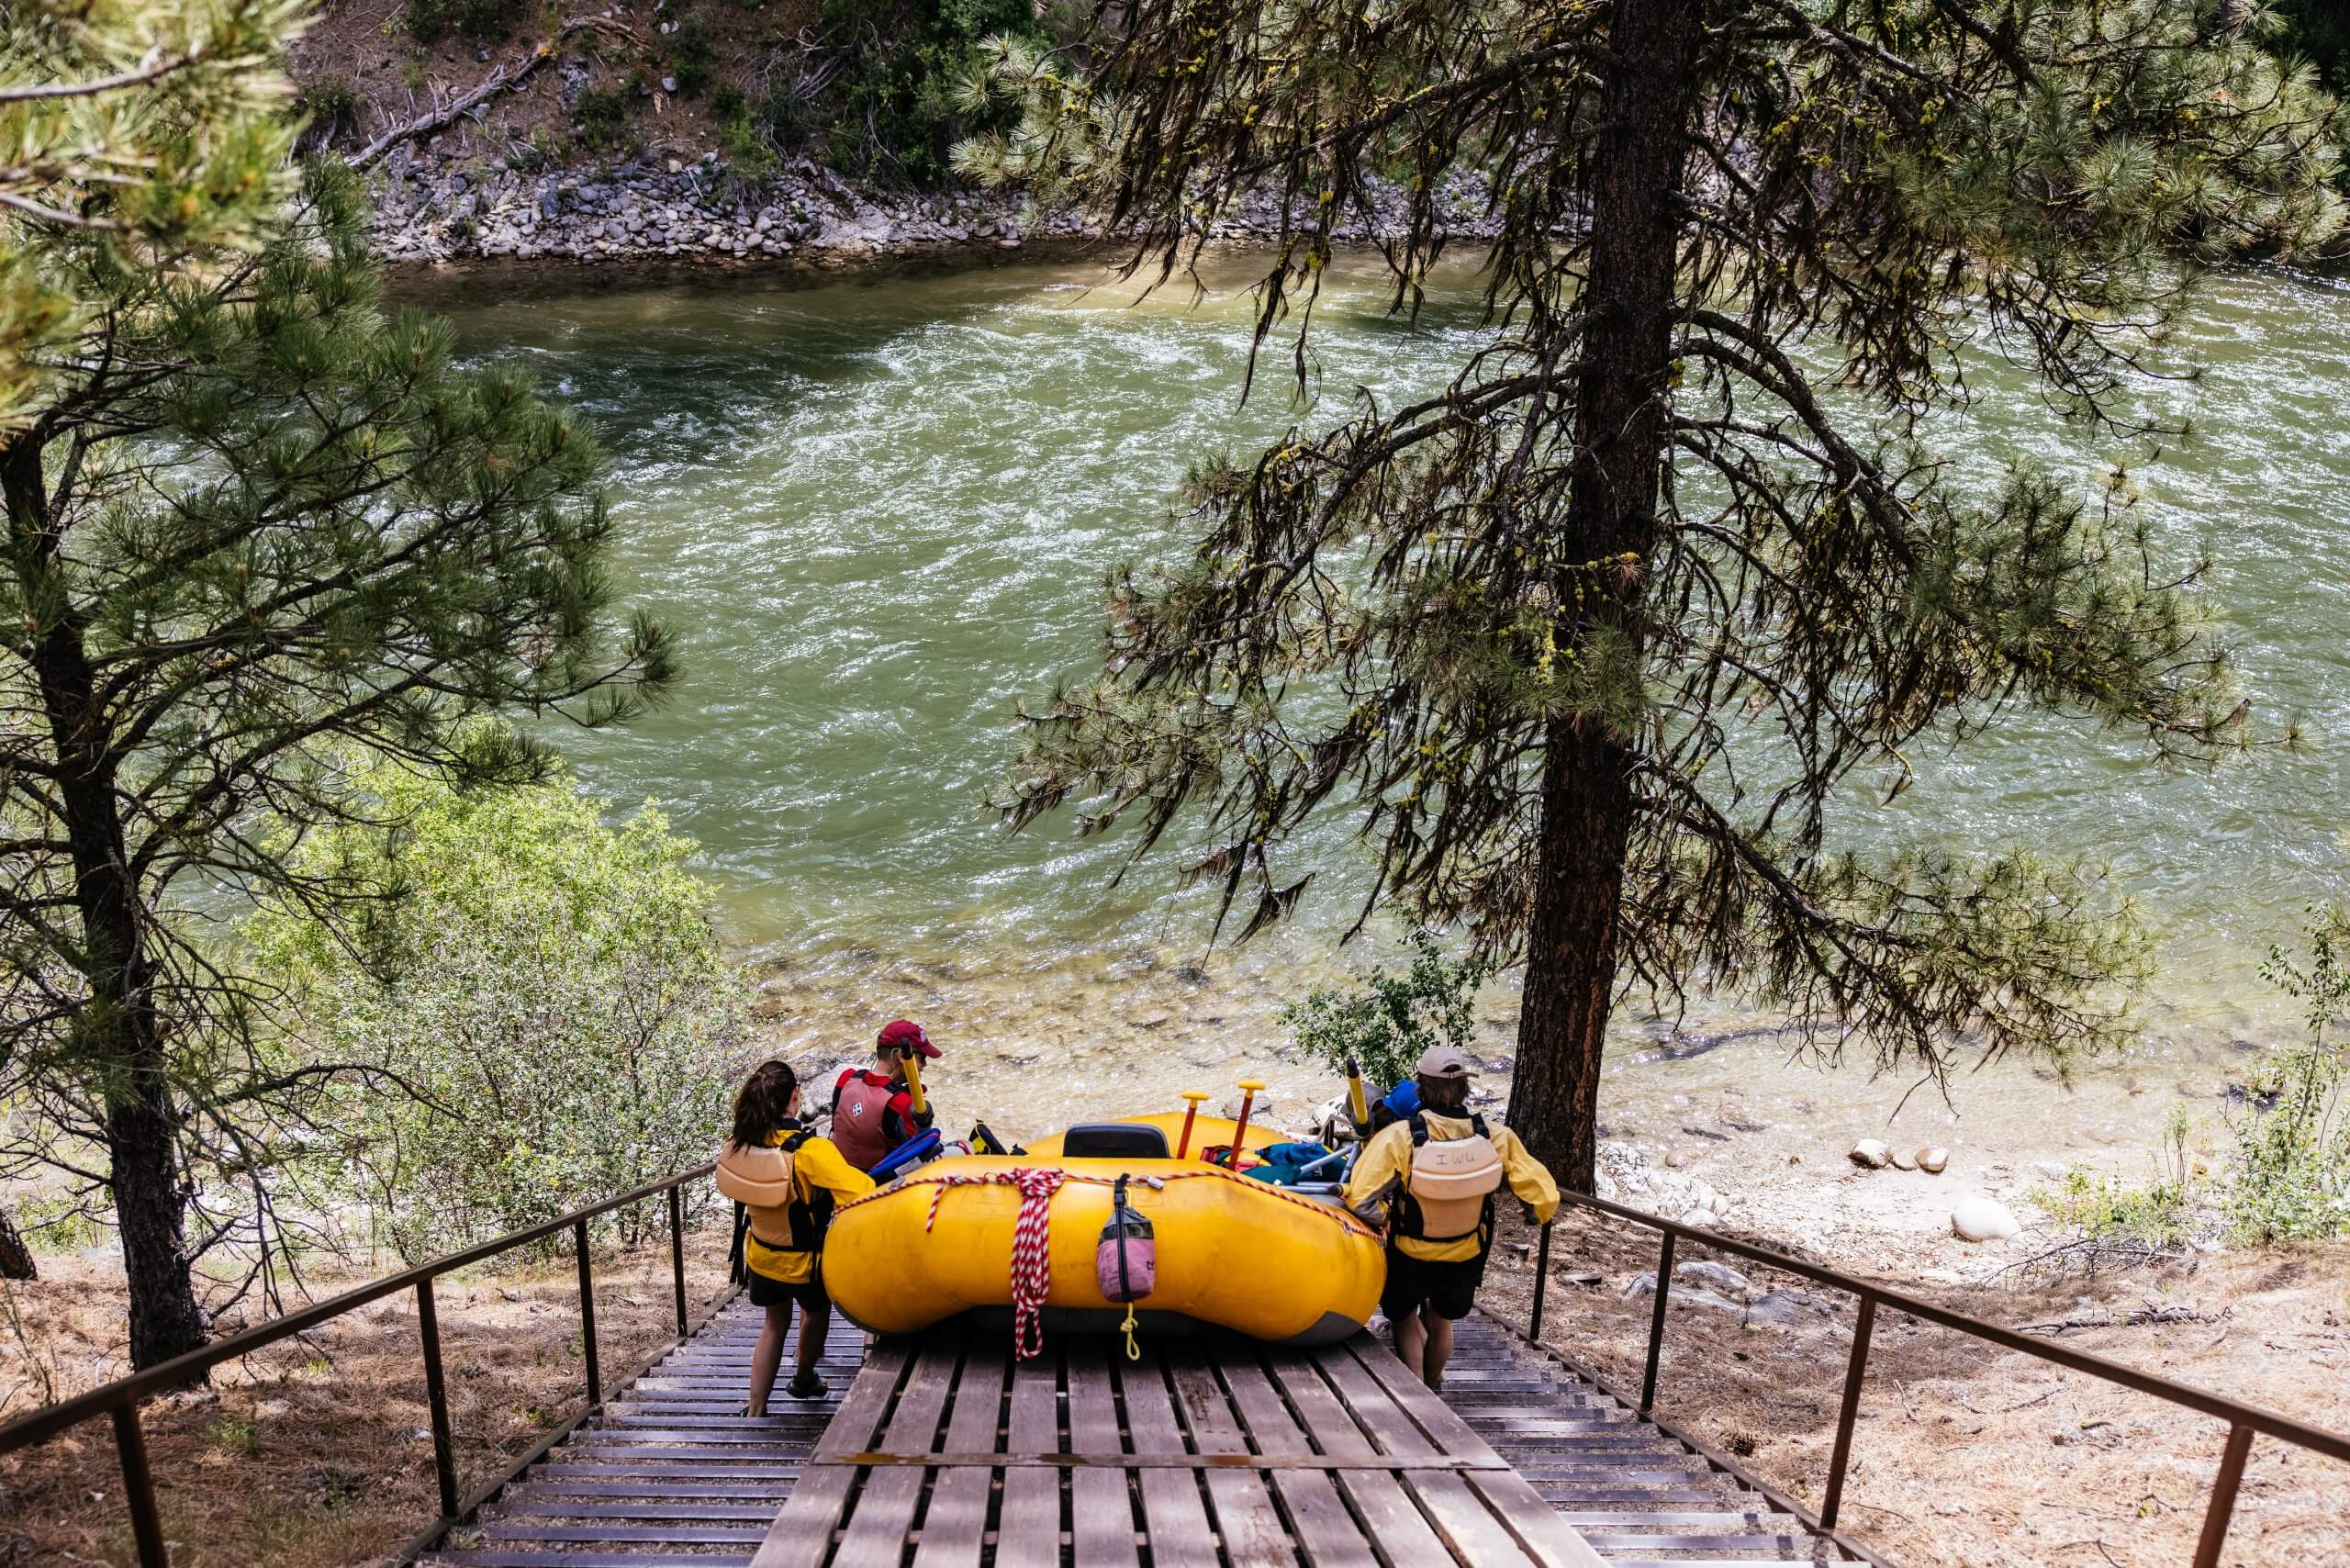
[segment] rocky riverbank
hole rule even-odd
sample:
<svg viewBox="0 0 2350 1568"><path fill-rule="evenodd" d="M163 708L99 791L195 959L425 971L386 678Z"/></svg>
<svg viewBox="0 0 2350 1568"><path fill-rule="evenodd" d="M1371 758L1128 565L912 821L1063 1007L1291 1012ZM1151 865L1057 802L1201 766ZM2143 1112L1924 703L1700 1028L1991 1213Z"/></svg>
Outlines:
<svg viewBox="0 0 2350 1568"><path fill-rule="evenodd" d="M860 190L806 162L764 177L742 174L712 151L692 162L637 157L608 165L543 168L403 149L387 159L379 176L375 236L382 255L392 263L439 263L493 258L590 263L662 258L849 260L885 252L989 247L1016 249L1032 241L1078 241L1102 236L1100 223L1078 212L1040 212L1023 196L960 188L932 192ZM1244 241L1271 237L1281 229L1279 199L1266 194L1239 201L1207 230L1216 240ZM1444 193L1438 206L1448 234L1469 239L1490 231L1484 191L1465 179ZM1406 207L1400 191L1381 191L1377 218L1339 229L1341 240L1369 241L1401 230Z"/></svg>

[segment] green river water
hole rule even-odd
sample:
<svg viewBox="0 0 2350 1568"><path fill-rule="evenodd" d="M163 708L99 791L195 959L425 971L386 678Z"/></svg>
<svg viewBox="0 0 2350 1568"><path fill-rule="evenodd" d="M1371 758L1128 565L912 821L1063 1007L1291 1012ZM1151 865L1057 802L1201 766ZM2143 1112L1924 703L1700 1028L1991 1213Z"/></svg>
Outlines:
<svg viewBox="0 0 2350 1568"><path fill-rule="evenodd" d="M647 722L563 743L587 785L620 803L655 799L703 846L735 936L761 953L786 1038L836 1042L863 1031L820 1014L944 1011L1014 1070L1038 1048L1082 1047L1102 1011L1168 1013L1101 1064L1156 1092L1158 1039L1197 1072L1262 1048L1269 1007L1327 965L1333 932L1351 912L1355 851L1337 829L1306 852L1326 873L1300 928L1252 953L1205 955L1200 906L1169 895L1165 871L1110 889L1117 846L1074 841L1065 821L1007 838L983 804L1011 754L1013 704L1086 668L1100 635L1102 575L1118 561L1166 557L1185 540L1166 504L1189 463L1305 419L1277 354L1243 406L1248 315L1237 271L1140 300L1083 263L1016 261L975 269L821 279L739 274L673 280L464 275L415 289L455 321L467 356L520 365L595 420L615 459L611 495L632 595L677 633L685 678L672 703ZM2350 386L2350 291L2327 279L2266 274L2220 281L2194 314L2187 338L2204 378L2149 394L2198 423L2196 439L2151 467L2062 426L2012 377L1932 435L1976 465L2026 454L2087 484L2126 457L2165 539L2211 552L2214 598L2260 710L2303 720L2308 747L2212 769L2155 767L2125 738L2037 717L1955 749L1918 754L1919 787L1852 824L1863 842L2020 843L2109 858L2161 932L2162 963L2137 1063L2171 1060L2198 1083L2223 1075L2231 1040L2276 1037L2291 1021L2255 975L2267 944L2292 936L2303 903L2350 892L2340 806L2350 717L2350 454L2338 409ZM1391 396L1435 386L1483 337L1468 282L1438 292L1416 325L1392 319L1374 272L1342 268L1315 318L1325 401L1365 384ZM1658 1059L1639 1043L1663 1031L1627 1016L1624 1072ZM1977 1091L1976 1108L2035 1092L2020 1068L2010 1092ZM1200 1041L1244 1025L1251 1044L1227 1052Z"/></svg>

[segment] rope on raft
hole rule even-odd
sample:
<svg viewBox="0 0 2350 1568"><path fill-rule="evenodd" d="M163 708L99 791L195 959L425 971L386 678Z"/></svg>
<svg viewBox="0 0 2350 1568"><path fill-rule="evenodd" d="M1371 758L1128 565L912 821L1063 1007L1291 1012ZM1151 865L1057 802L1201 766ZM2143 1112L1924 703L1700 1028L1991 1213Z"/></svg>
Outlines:
<svg viewBox="0 0 2350 1568"><path fill-rule="evenodd" d="M1033 1359L1042 1352L1043 1339L1038 1316L1048 1296L1050 1284L1049 1212L1051 1197L1066 1181L1102 1182L1103 1179L1073 1174L1056 1167L1021 1167L979 1174L945 1174L921 1179L935 1185L924 1226L925 1234L933 1233L940 1201L949 1187L1000 1184L1014 1185L1021 1193L1021 1206L1016 1218L1011 1264L1011 1288L1015 1316L1014 1337L1018 1359ZM1163 1187L1163 1178L1139 1177L1134 1179L1155 1188Z"/></svg>

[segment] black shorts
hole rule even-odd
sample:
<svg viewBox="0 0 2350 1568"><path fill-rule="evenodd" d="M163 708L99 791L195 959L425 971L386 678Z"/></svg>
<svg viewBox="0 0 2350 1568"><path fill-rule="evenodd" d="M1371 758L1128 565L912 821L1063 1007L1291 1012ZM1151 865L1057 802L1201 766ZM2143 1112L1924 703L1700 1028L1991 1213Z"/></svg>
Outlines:
<svg viewBox="0 0 2350 1568"><path fill-rule="evenodd" d="M1423 1305L1438 1318L1456 1320L1470 1315L1484 1270L1483 1257L1451 1263L1415 1259L1392 1247L1386 1253L1387 1275L1379 1304L1392 1323L1420 1310Z"/></svg>
<svg viewBox="0 0 2350 1568"><path fill-rule="evenodd" d="M797 1283L778 1281L753 1271L747 1271L747 1294L753 1305L765 1308L796 1304L811 1316L829 1314L830 1302L820 1274L809 1282Z"/></svg>

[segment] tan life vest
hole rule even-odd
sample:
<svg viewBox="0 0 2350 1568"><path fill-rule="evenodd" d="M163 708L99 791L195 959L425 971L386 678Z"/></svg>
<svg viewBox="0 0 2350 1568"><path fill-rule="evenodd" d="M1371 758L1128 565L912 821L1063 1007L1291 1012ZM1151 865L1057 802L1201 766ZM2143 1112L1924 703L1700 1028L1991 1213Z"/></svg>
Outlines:
<svg viewBox="0 0 2350 1568"><path fill-rule="evenodd" d="M789 1211L795 1198L793 1154L781 1148L744 1148L730 1142L717 1158L715 1178L721 1194L745 1205L751 1234L771 1249L787 1249L794 1247Z"/></svg>
<svg viewBox="0 0 2350 1568"><path fill-rule="evenodd" d="M1432 1137L1423 1115L1416 1114L1409 1122L1414 1146L1404 1188L1411 1201L1406 1206L1402 1229L1407 1235L1428 1241L1454 1240L1478 1233L1484 1224L1490 1199L1504 1182L1504 1166L1500 1153L1487 1135L1482 1116L1471 1116L1472 1135L1461 1138L1441 1139Z"/></svg>

